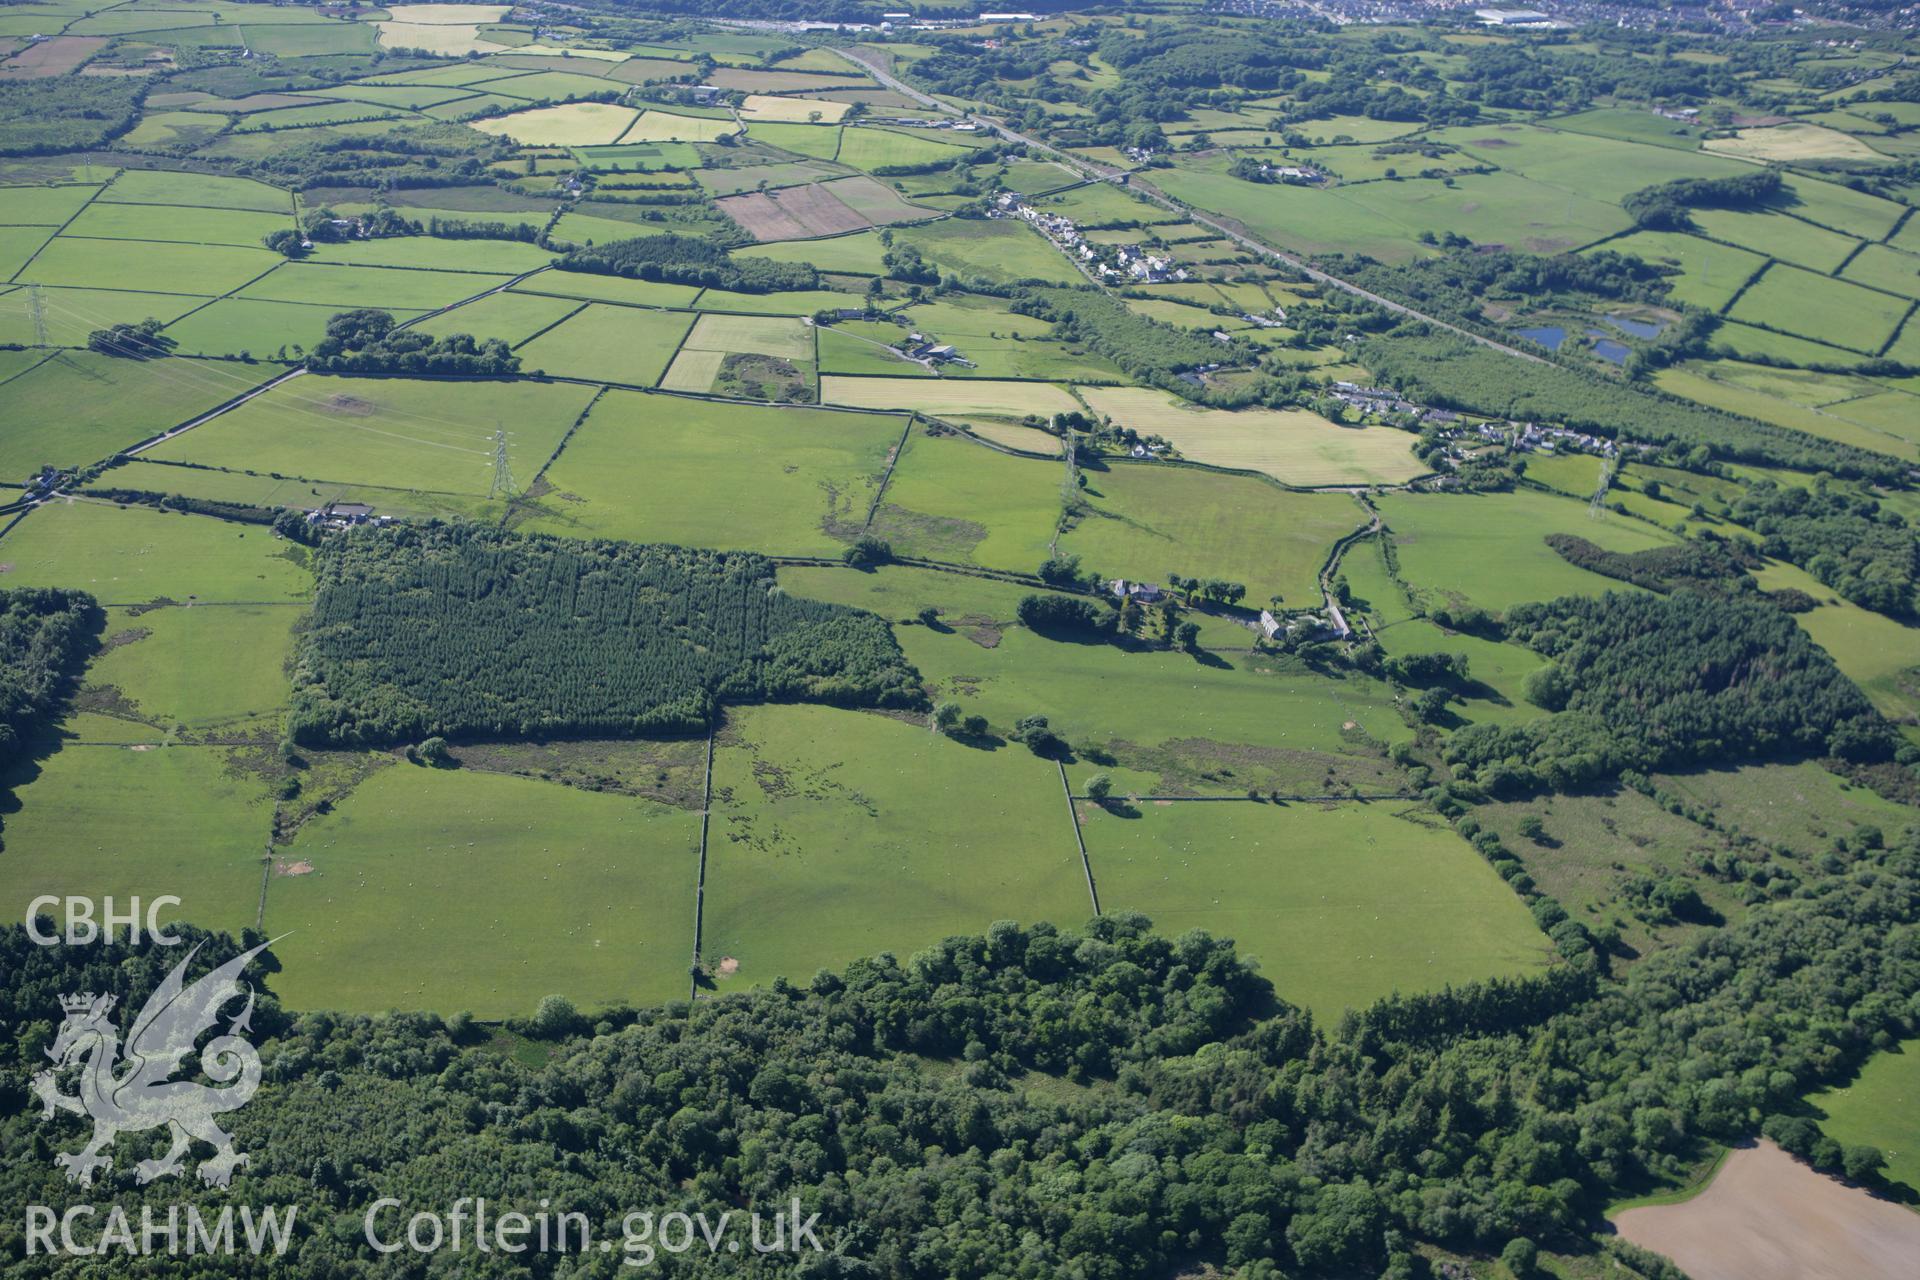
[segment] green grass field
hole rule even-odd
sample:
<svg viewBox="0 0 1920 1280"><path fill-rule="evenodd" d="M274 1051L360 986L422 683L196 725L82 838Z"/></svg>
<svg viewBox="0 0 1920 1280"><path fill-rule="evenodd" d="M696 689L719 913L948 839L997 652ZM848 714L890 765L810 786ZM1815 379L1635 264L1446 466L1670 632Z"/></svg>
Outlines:
<svg viewBox="0 0 1920 1280"><path fill-rule="evenodd" d="M1212 803L1144 804L1124 816L1084 801L1077 805L1103 910L1141 910L1171 937L1195 928L1235 940L1284 999L1303 1005L1324 1022L1395 992L1410 994L1497 976L1511 976L1543 968L1550 949L1521 902L1470 847L1436 817L1396 802L1331 806Z"/></svg>
<svg viewBox="0 0 1920 1280"><path fill-rule="evenodd" d="M87 590L103 604L143 603L164 597L183 603L305 600L312 590L305 549L278 538L261 526L243 526L206 517L164 513L145 507L118 508L95 500L46 505L33 511L0 540L0 586L62 586Z"/></svg>
<svg viewBox="0 0 1920 1280"><path fill-rule="evenodd" d="M58 227L78 213L100 189L97 185L79 184L0 186L0 224Z"/></svg>
<svg viewBox="0 0 1920 1280"><path fill-rule="evenodd" d="M1642 524L1611 514L1599 520L1590 517L1586 503L1547 494L1518 490L1507 494L1470 496L1402 494L1384 495L1378 504L1397 547L1403 579L1436 604L1455 597L1498 611L1518 603L1631 588L1624 583L1572 566L1542 540L1550 532L1572 533L1611 550L1633 551L1670 543L1672 539Z"/></svg>
<svg viewBox="0 0 1920 1280"><path fill-rule="evenodd" d="M285 263L240 293L244 298L332 305L337 308L431 309L450 305L507 283L509 275L299 263Z"/></svg>
<svg viewBox="0 0 1920 1280"><path fill-rule="evenodd" d="M1875 1055L1848 1085L1822 1090L1807 1099L1822 1114L1821 1129L1842 1144L1865 1143L1879 1147L1887 1158L1886 1177L1913 1190L1920 1190L1920 1040L1909 1040L1892 1050Z"/></svg>
<svg viewBox="0 0 1920 1280"><path fill-rule="evenodd" d="M830 290L803 290L750 293L708 288L700 294L694 305L697 310L753 315L808 316L819 310L861 305L863 298L856 294Z"/></svg>
<svg viewBox="0 0 1920 1280"><path fill-rule="evenodd" d="M519 348L524 369L554 375L650 387L657 383L693 322L689 314L594 304Z"/></svg>
<svg viewBox="0 0 1920 1280"><path fill-rule="evenodd" d="M0 478L17 482L47 464L68 467L94 463L217 405L265 377L237 376L225 367L188 360L137 361L111 358L88 351L61 352L7 383L5 394L7 426L0 433Z"/></svg>
<svg viewBox="0 0 1920 1280"><path fill-rule="evenodd" d="M530 483L594 393L589 386L502 381L440 382L310 375L292 380L229 413L149 451L157 459L326 480L482 495L496 491L495 436L505 434L508 461L519 486Z"/></svg>
<svg viewBox="0 0 1920 1280"><path fill-rule="evenodd" d="M442 239L423 235L350 241L337 244L317 244L307 260L314 263L372 266L405 267L424 270L476 272L484 274L519 273L547 265L556 257L555 253L520 241L480 239Z"/></svg>
<svg viewBox="0 0 1920 1280"><path fill-rule="evenodd" d="M1661 231L1642 231L1608 242L1602 249L1639 257L1651 263L1679 268L1682 275L1670 281L1674 300L1715 311L1723 308L1764 265L1764 256L1687 234Z"/></svg>
<svg viewBox="0 0 1920 1280"><path fill-rule="evenodd" d="M814 357L813 329L797 318L777 316L751 316L708 314L700 316L684 344L689 350L741 353L758 353L792 360L811 361Z"/></svg>
<svg viewBox="0 0 1920 1280"><path fill-rule="evenodd" d="M659 382L659 387L664 390L688 392L699 394L709 392L721 372L727 353L715 350L694 350L683 347Z"/></svg>
<svg viewBox="0 0 1920 1280"><path fill-rule="evenodd" d="M1860 244L1856 239L1780 213L1703 209L1692 212L1691 218L1707 236L1825 274L1833 273Z"/></svg>
<svg viewBox="0 0 1920 1280"><path fill-rule="evenodd" d="M517 346L566 318L582 306L577 300L508 291L489 295L477 301L437 315L419 325L420 331L436 336L465 332L480 338L497 337Z"/></svg>
<svg viewBox="0 0 1920 1280"><path fill-rule="evenodd" d="M62 234L46 245L18 275L19 282L80 288L108 289L137 282L143 290L165 293L215 295L237 289L285 260L263 248L84 238Z"/></svg>
<svg viewBox="0 0 1920 1280"><path fill-rule="evenodd" d="M703 957L721 990L783 976L802 982L816 970L886 949L905 957L951 934L978 932L998 918L1078 926L1093 914L1057 770L1021 749L979 750L894 719L818 707L778 706L731 711L713 766L715 810L710 834Z"/></svg>
<svg viewBox="0 0 1920 1280"><path fill-rule="evenodd" d="M1798 365L1850 368L1866 362L1862 354L1819 341L1812 341L1725 320L1716 330L1710 342L1714 355L1758 360L1762 359ZM1897 341L1888 354L1893 358L1899 359L1903 339Z"/></svg>
<svg viewBox="0 0 1920 1280"><path fill-rule="evenodd" d="M871 275L882 274L885 248L879 241L877 232L869 231L825 239L755 245L734 251L736 256L756 257L785 262L804 262L826 271Z"/></svg>
<svg viewBox="0 0 1920 1280"><path fill-rule="evenodd" d="M121 172L98 197L103 202L157 205L202 206L213 209L236 209L291 214L291 195L282 189L248 179L184 172L143 169L130 169Z"/></svg>
<svg viewBox="0 0 1920 1280"><path fill-rule="evenodd" d="M1654 378L1660 389L1705 404L1824 438L1909 459L1920 457L1920 425L1904 415L1887 424L1868 425L1844 414L1845 407L1832 412L1795 402L1778 393L1779 379L1769 379L1771 385L1751 386L1745 372L1749 367L1733 361L1720 360L1709 362L1691 362L1661 370Z"/></svg>
<svg viewBox="0 0 1920 1280"><path fill-rule="evenodd" d="M84 347L91 331L118 323L137 323L151 317L167 323L207 303L207 297L100 289L20 287L0 295L0 342L22 346L40 345L43 341L59 346Z"/></svg>
<svg viewBox="0 0 1920 1280"><path fill-rule="evenodd" d="M1603 466L1601 459L1592 455L1582 454L1557 455L1536 453L1526 459L1526 478L1565 495L1587 500L1598 486Z"/></svg>
<svg viewBox="0 0 1920 1280"><path fill-rule="evenodd" d="M925 367L902 358L888 350L888 344L899 341L903 335L889 326L865 322L843 322L816 330L816 341L821 373L829 375L854 375L894 379L912 377L932 382L934 375Z"/></svg>
<svg viewBox="0 0 1920 1280"><path fill-rule="evenodd" d="M1842 274L1842 278L1911 298L1920 298L1920 254L1890 248L1884 245L1872 244L1864 247L1860 253L1849 262Z"/></svg>
<svg viewBox="0 0 1920 1280"><path fill-rule="evenodd" d="M333 502L361 502L378 508L384 514L408 517L497 521L505 511L505 499L317 480L139 460L108 472L90 490L118 485L157 492L248 505L289 507L305 511Z"/></svg>
<svg viewBox="0 0 1920 1280"><path fill-rule="evenodd" d="M266 924L271 932L292 934L275 949L285 966L275 988L290 1006L372 1013L398 1007L494 1018L529 1015L545 994L564 993L585 1010L686 997L700 826L698 813L632 797L601 794L505 775L392 763L378 770L329 813L313 819L279 855L267 893Z"/></svg>
<svg viewBox="0 0 1920 1280"><path fill-rule="evenodd" d="M1051 323L1013 312L999 299L962 295L908 308L899 315L913 327L939 341L954 344L973 367L950 365L942 370L946 377L978 379L1043 379L1059 381L1124 382L1126 377L1114 363L1085 349L1050 340ZM896 343L904 334L889 334Z"/></svg>
<svg viewBox="0 0 1920 1280"><path fill-rule="evenodd" d="M954 436L929 436L922 430L913 434L895 470L873 524L874 532L889 540L898 554L1031 573L1047 556L1060 513L1065 470L1061 464L1011 457Z"/></svg>
<svg viewBox="0 0 1920 1280"><path fill-rule="evenodd" d="M1478 160L1544 184L1614 204L1636 190L1681 178L1726 177L1749 173L1750 167L1740 162L1693 151L1521 124L1478 124L1437 131L1427 135L1434 141L1452 144Z"/></svg>
<svg viewBox="0 0 1920 1280"><path fill-rule="evenodd" d="M1844 346L1866 354L1875 354L1891 338L1912 305L1908 300L1777 263L1743 294L1729 311L1729 317Z"/></svg>
<svg viewBox="0 0 1920 1280"><path fill-rule="evenodd" d="M542 273L516 286L508 292L559 296L577 299L657 307L688 307L702 293L698 287L556 270Z"/></svg>
<svg viewBox="0 0 1920 1280"><path fill-rule="evenodd" d="M877 166L926 164L950 160L966 154L967 148L940 141L934 137L881 128L856 127L843 130L837 158L840 163L870 171Z"/></svg>
<svg viewBox="0 0 1920 1280"><path fill-rule="evenodd" d="M549 491L529 510L528 527L549 532L792 554L836 554L858 531L904 424L897 417L725 404L612 390L601 399L548 472Z"/></svg>
<svg viewBox="0 0 1920 1280"><path fill-rule="evenodd" d="M1297 608L1317 600L1316 576L1334 541L1366 523L1363 511L1345 495L1289 493L1257 479L1173 467L1115 464L1104 470L1085 470L1088 510L1062 539L1060 548L1106 576L1162 582L1170 570L1187 577L1222 578L1248 586L1247 604L1263 608L1276 592Z"/></svg>
<svg viewBox="0 0 1920 1280"><path fill-rule="evenodd" d="M1264 772L1285 773L1286 758L1368 755L1356 734L1387 742L1411 736L1396 712L1387 685L1359 676L1329 682L1296 666L1242 653L1210 652L1203 658L1175 651L1049 639L1008 624L1024 589L1010 585L993 627L956 626L948 633L918 626L895 628L903 649L941 698L956 698L966 712L986 715L997 734L1006 735L1023 715L1046 714L1055 730L1074 744L1103 743L1123 761L1161 770L1160 752L1210 757L1234 764L1235 776L1196 789L1230 793L1266 783ZM1249 633L1235 626L1241 646Z"/></svg>
<svg viewBox="0 0 1920 1280"><path fill-rule="evenodd" d="M1835 662L1886 715L1903 720L1920 714L1920 630L1843 600L1803 570L1788 564L1772 561L1754 575L1768 589L1796 588L1805 592L1821 603L1815 609L1795 616L1803 628L1832 656Z"/></svg>
<svg viewBox="0 0 1920 1280"><path fill-rule="evenodd" d="M264 235L293 225L288 210L272 212L201 208L155 208L145 206L96 202L80 212L64 230L66 235L90 238L164 242L173 241L258 248Z"/></svg>
<svg viewBox="0 0 1920 1280"><path fill-rule="evenodd" d="M326 323L340 309L334 306L266 301L244 298L223 298L196 310L167 326L165 336L176 343L175 354L236 357L244 353L256 359L275 359L284 345L289 358L295 358L325 337ZM234 371L235 375L262 382L271 370L258 367ZM388 309L398 322L426 314L420 309Z"/></svg>
<svg viewBox="0 0 1920 1280"><path fill-rule="evenodd" d="M1428 470L1412 453L1413 435L1386 427L1356 428L1338 426L1311 411L1299 409L1218 410L1196 406L1157 389L1082 387L1082 392L1091 408L1145 435L1161 435L1190 460L1221 467L1261 472L1291 485L1308 486L1402 482Z"/></svg>
<svg viewBox="0 0 1920 1280"><path fill-rule="evenodd" d="M96 693L109 687L116 692L114 712L165 730L182 727L191 732L250 725L264 737L278 734L277 716L287 707L289 683L285 665L292 651L292 630L303 614L301 608L284 605L237 605L216 607L171 607L137 612L111 610L103 638L107 645L86 670L86 684Z"/></svg>
<svg viewBox="0 0 1920 1280"><path fill-rule="evenodd" d="M230 767L235 756L225 748L201 746L131 747L70 743L46 759L19 767L7 777L20 811L7 814L6 847L0 854L0 892L21 905L42 894L114 897L117 903L174 895L182 902L161 916L236 933L255 924L262 876L262 859L271 828L273 805L264 778Z"/></svg>
<svg viewBox="0 0 1920 1280"><path fill-rule="evenodd" d="M945 271L1001 283L1027 279L1056 283L1081 284L1085 279L1060 251L1023 223L1005 220L949 220L895 232L897 242L911 245Z"/></svg>

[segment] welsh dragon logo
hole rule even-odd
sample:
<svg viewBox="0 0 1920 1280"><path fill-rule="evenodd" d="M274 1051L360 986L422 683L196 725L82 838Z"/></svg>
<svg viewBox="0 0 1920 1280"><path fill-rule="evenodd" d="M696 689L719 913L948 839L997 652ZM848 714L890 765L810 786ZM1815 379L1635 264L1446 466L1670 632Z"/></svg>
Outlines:
<svg viewBox="0 0 1920 1280"><path fill-rule="evenodd" d="M33 1077L32 1087L44 1105L43 1121L61 1110L92 1119L95 1131L83 1150L54 1157L72 1183L91 1186L96 1170L111 1167L111 1157L102 1153L118 1133L168 1126L173 1146L161 1159L140 1161L136 1171L139 1184L180 1173L193 1139L211 1145L216 1153L198 1164L198 1175L207 1185L224 1187L249 1158L234 1149L233 1138L216 1123L216 1116L245 1106L257 1089L263 1072L259 1053L240 1033L249 1031L254 995L240 980L241 971L271 943L260 944L186 986L182 977L201 945L197 944L152 993L130 1027L123 1058L111 1013L116 997L86 993L61 997L65 1019L47 1055L58 1065ZM199 1052L202 1073L226 1088L173 1079L201 1035L215 1025L223 1006L245 993L247 1005ZM56 1072L80 1064L77 1096L60 1093Z"/></svg>

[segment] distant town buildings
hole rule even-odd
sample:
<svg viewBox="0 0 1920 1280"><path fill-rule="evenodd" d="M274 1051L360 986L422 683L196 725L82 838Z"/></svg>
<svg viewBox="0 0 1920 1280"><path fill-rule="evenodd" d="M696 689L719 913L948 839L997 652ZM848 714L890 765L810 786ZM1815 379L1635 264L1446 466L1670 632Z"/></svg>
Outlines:
<svg viewBox="0 0 1920 1280"><path fill-rule="evenodd" d="M1475 10L1475 16L1483 25L1516 28L1547 27L1555 25L1555 21L1549 14L1531 9L1481 8Z"/></svg>

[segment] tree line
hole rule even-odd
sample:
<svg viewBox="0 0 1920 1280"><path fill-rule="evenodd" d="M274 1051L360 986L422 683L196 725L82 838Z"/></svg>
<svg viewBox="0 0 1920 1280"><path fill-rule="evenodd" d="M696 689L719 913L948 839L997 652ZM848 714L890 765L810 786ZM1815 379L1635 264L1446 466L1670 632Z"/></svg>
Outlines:
<svg viewBox="0 0 1920 1280"><path fill-rule="evenodd" d="M507 377L520 371L520 359L502 338L477 339L470 334L458 333L434 337L420 330L396 328L394 317L384 310L367 308L338 313L329 318L325 336L307 353L307 369L323 373L365 373Z"/></svg>
<svg viewBox="0 0 1920 1280"><path fill-rule="evenodd" d="M818 286L818 272L811 264L779 262L754 256L734 256L710 239L667 233L620 240L575 249L563 256L557 264L561 269L754 293L810 289Z"/></svg>
<svg viewBox="0 0 1920 1280"><path fill-rule="evenodd" d="M1415 1280L1431 1275L1423 1246L1524 1261L1542 1247L1609 1256L1615 1274L1671 1280L1677 1270L1613 1241L1600 1216L1608 1202L1684 1173L1712 1142L1735 1142L1764 1129L1813 1154L1801 1094L1844 1079L1871 1053L1920 1028L1920 855L1911 836L1851 843L1795 895L1609 978L1584 959L1532 976L1389 999L1326 1026L1283 1002L1229 943L1196 930L1168 939L1135 914L1107 915L1078 930L1003 922L902 959L887 955L695 1004L585 1013L553 997L508 1030L535 1039L528 1066L466 1016L290 1014L263 992L253 1015L266 1083L230 1123L253 1162L231 1196L303 1206L283 1270L298 1276L429 1275L428 1257L368 1258L359 1223L375 1198L394 1196L411 1212L482 1194L501 1212L553 1203L607 1224L637 1206L716 1213L802 1201L835 1255L676 1258L674 1274L1119 1279L1227 1267L1249 1280L1356 1275ZM39 1124L23 1085L57 1030L60 993L114 991L127 1019L180 951L31 946L17 924L0 933L0 1056L0 1138L21 1157L0 1169L0 1188L16 1202L65 1206L97 1195L49 1176L51 1154L84 1138L80 1121ZM120 1137L112 1198L130 1209L225 1197L188 1183L133 1184L130 1164L165 1138ZM160 1257L142 1263L155 1276L188 1276L198 1260ZM568 1259L583 1274L616 1274L618 1257ZM215 938L208 964L234 953L235 943ZM1851 1165L1870 1180L1877 1162L1860 1152Z"/></svg>
<svg viewBox="0 0 1920 1280"><path fill-rule="evenodd" d="M95 648L105 617L92 596L84 592L50 588L18 588L0 591L0 766L13 764L51 719Z"/></svg>

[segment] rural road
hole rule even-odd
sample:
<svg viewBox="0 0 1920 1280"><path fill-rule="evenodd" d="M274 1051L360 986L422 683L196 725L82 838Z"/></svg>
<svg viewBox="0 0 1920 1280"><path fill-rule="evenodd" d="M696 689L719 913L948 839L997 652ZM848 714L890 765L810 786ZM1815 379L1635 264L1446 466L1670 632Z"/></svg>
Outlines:
<svg viewBox="0 0 1920 1280"><path fill-rule="evenodd" d="M1266 243L1229 224L1176 201L1135 176L1127 184L1150 201L1206 227L1252 251L1288 265L1313 280L1360 298L1393 313L1418 320L1484 347L1542 365L1551 364L1544 358L1483 336L1400 303L1342 279ZM967 112L968 119L1005 139L1044 153L1093 180L1114 181L1128 176L1126 171L1095 163L1022 133L993 117ZM910 85L854 51L834 47L833 51L872 75L884 86L929 108L946 112L954 109Z"/></svg>

